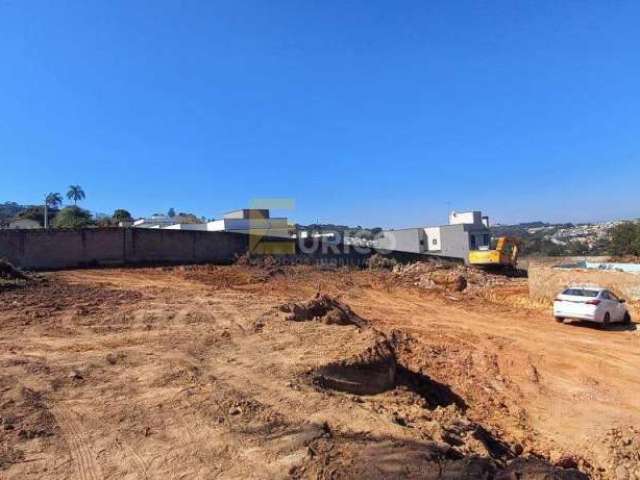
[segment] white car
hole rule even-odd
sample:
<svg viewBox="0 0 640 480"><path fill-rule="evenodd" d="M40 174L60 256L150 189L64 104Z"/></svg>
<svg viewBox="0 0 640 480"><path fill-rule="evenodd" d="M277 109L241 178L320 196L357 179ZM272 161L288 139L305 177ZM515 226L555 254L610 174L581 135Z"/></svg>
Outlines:
<svg viewBox="0 0 640 480"><path fill-rule="evenodd" d="M620 299L608 289L600 287L590 286L576 286L565 289L562 293L558 295L554 302L554 316L558 322L562 322L566 319L573 319L599 323L606 327L611 323L618 322L627 323L631 323L631 317L626 307L624 299Z"/></svg>

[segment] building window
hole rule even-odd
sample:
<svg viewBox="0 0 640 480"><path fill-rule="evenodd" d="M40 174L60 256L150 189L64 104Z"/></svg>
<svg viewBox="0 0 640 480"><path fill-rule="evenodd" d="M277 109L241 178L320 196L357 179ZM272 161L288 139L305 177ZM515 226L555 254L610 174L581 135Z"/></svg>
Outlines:
<svg viewBox="0 0 640 480"><path fill-rule="evenodd" d="M436 245L437 247L438 241L435 237L432 241L432 243L435 247Z"/></svg>
<svg viewBox="0 0 640 480"><path fill-rule="evenodd" d="M484 234L483 237L483 244L484 246L488 246L490 243L490 235L488 234Z"/></svg>

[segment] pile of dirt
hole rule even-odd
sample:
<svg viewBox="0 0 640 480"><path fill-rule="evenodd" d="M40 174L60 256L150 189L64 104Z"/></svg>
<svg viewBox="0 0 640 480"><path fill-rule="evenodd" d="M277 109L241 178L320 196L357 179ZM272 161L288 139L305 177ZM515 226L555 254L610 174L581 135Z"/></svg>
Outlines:
<svg viewBox="0 0 640 480"><path fill-rule="evenodd" d="M381 334L379 339L369 348L357 356L329 364L319 368L314 372L313 381L317 386L359 395L374 395L395 388L397 380L397 366L393 348L389 341Z"/></svg>
<svg viewBox="0 0 640 480"><path fill-rule="evenodd" d="M0 259L0 278L7 280L16 280L20 279L23 280L27 280L29 277L23 272L5 259Z"/></svg>
<svg viewBox="0 0 640 480"><path fill-rule="evenodd" d="M608 449L608 463L606 466L608 472L613 478L620 479L629 479L640 478L640 427L629 427L625 429L619 428L615 428L607 432L604 442Z"/></svg>
<svg viewBox="0 0 640 480"><path fill-rule="evenodd" d="M445 385L435 381L422 373L410 370L402 361L399 352L411 347L412 338L405 333L394 331L388 336L378 332L375 342L361 354L317 368L312 374L313 384L320 389L328 389L353 395L357 402L374 413L390 419L393 423L416 432L423 441L411 447L407 442L397 444L366 437L320 439L310 447L323 463L323 469L329 467L332 472L342 474L331 478L416 478L432 478L426 472L434 472L434 478L465 478L582 480L588 478L573 465L554 465L547 459L524 453L522 446L504 440L498 431L493 431L467 417L465 401ZM395 457L404 459L403 468L397 471L390 460ZM315 459L305 466L306 472L315 471L319 466ZM443 470L449 473L442 477Z"/></svg>
<svg viewBox="0 0 640 480"><path fill-rule="evenodd" d="M360 328L364 328L368 326L368 322L353 312L349 306L335 298L328 295L318 293L315 298L307 302L301 303L288 303L279 307L281 312L288 313L287 320L292 321L319 321L327 324L338 325L354 325Z"/></svg>
<svg viewBox="0 0 640 480"><path fill-rule="evenodd" d="M0 292L12 289L26 286L28 283L39 279L38 277L25 273L5 259L0 259Z"/></svg>
<svg viewBox="0 0 640 480"><path fill-rule="evenodd" d="M402 284L415 286L422 289L449 292L463 292L472 293L510 282L508 277L495 273L491 273L477 268L445 262L431 261L429 262L417 262L405 265L396 265L393 269L393 273L397 281Z"/></svg>

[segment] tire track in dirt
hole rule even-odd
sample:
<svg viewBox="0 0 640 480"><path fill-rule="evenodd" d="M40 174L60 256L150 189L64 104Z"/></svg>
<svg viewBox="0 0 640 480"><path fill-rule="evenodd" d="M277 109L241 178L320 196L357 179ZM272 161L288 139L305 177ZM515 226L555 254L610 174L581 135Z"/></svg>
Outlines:
<svg viewBox="0 0 640 480"><path fill-rule="evenodd" d="M117 443L123 451L125 457L129 457L134 467L138 474L138 478L146 480L150 479L149 478L148 469L147 465L140 455L131 447L128 443L121 439L117 439Z"/></svg>
<svg viewBox="0 0 640 480"><path fill-rule="evenodd" d="M75 464L79 480L102 480L103 476L100 468L96 462L94 455L90 448L87 437L82 430L82 427L74 417L75 415L71 410L61 406L53 406L52 411L63 433L65 439L70 449L71 456Z"/></svg>
<svg viewBox="0 0 640 480"><path fill-rule="evenodd" d="M130 458L134 468L137 472L140 479L148 480L149 476L149 470L148 465L132 446L123 439L116 437L115 441L122 451L126 459ZM75 408L75 412L80 415L83 416L91 417L92 413L88 407L84 406L79 406Z"/></svg>

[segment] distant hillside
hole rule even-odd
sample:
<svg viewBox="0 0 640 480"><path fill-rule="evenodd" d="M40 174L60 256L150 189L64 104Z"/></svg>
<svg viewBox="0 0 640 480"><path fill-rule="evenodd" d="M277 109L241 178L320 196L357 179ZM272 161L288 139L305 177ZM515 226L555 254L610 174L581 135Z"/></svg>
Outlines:
<svg viewBox="0 0 640 480"><path fill-rule="evenodd" d="M555 224L536 221L511 225L496 225L491 227L492 233L494 237L506 236L519 238L522 243L522 253L526 255L544 255L553 256L576 255L596 255L607 254L609 247L611 229L615 223L597 224L575 224L571 223Z"/></svg>
<svg viewBox="0 0 640 480"><path fill-rule="evenodd" d="M0 203L0 224L4 224L8 223L15 218L16 215L26 210L29 207L22 205L18 204L14 202L7 202L3 203Z"/></svg>

